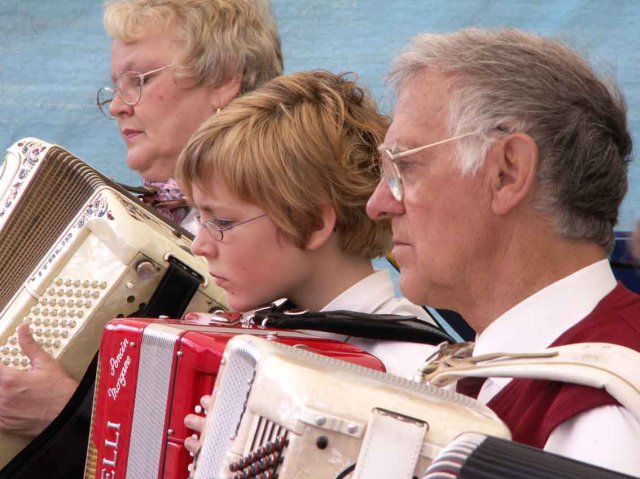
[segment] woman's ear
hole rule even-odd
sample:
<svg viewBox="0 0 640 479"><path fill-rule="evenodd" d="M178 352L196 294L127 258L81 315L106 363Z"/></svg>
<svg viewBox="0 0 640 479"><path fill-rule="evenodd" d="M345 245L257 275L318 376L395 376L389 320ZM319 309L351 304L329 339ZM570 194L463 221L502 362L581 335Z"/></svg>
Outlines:
<svg viewBox="0 0 640 479"><path fill-rule="evenodd" d="M312 232L307 242L305 249L310 250L317 250L327 243L332 234L333 234L337 218L336 212L333 206L328 204L320 205L320 226L313 232Z"/></svg>
<svg viewBox="0 0 640 479"><path fill-rule="evenodd" d="M211 92L211 106L213 107L213 111L217 111L224 108L235 98L240 95L241 87L241 79L240 75L236 75L217 88L213 88Z"/></svg>
<svg viewBox="0 0 640 479"><path fill-rule="evenodd" d="M512 133L504 140L499 142L491 149L487 158L490 162L490 184L492 197L491 206L494 213L500 215L507 214L521 203L533 191L538 163L538 149L534 140L528 135L521 133Z"/></svg>

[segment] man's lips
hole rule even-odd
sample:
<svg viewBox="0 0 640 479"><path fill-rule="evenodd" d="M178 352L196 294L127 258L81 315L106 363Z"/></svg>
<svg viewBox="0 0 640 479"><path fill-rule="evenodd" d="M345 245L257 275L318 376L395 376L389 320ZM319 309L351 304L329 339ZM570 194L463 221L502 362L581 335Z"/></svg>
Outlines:
<svg viewBox="0 0 640 479"><path fill-rule="evenodd" d="M400 246L405 246L409 244L407 242L400 239L395 238L394 237L392 241L392 245L393 247Z"/></svg>

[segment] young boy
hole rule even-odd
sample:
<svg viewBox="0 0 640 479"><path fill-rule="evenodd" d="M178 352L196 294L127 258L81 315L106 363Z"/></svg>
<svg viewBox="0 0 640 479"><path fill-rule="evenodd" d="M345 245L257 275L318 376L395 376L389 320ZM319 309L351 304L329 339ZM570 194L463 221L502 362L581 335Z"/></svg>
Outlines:
<svg viewBox="0 0 640 479"><path fill-rule="evenodd" d="M390 247L391 231L389 222L374 222L366 216L365 206L379 179L377 145L382 141L389 122L377 109L373 100L351 80L321 70L279 77L258 91L236 100L223 111L207 120L190 140L179 160L177 173L185 192L197 210L201 227L193 244L193 252L206 258L210 272L219 286L225 289L229 306L240 311L249 311L280 298L288 298L300 308L317 311L342 309L368 313L385 313L413 315L432 321L423 309L395 296L388 270L374 272L371 259L383 255ZM413 343L339 337L359 346L380 358L391 373L411 377L431 351L431 346Z"/></svg>

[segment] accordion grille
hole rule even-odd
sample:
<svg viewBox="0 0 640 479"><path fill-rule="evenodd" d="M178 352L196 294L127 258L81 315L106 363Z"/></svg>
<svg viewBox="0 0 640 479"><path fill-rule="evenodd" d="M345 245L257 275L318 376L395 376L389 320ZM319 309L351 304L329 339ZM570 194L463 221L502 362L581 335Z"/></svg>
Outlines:
<svg viewBox="0 0 640 479"><path fill-rule="evenodd" d="M59 148L52 147L47 153L47 158L34 173L34 177L29 186L29 194L22 197L17 214L12 214L4 228L0 232L0 269L3 273L3 280L0 289L0 310L4 309L14 294L26 281L83 206L93 195L100 184L104 184L103 178L79 159Z"/></svg>

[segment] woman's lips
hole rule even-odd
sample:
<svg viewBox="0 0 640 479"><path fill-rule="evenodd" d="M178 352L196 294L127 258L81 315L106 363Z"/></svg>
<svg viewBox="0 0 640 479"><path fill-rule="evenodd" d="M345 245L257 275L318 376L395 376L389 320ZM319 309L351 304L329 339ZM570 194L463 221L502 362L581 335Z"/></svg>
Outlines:
<svg viewBox="0 0 640 479"><path fill-rule="evenodd" d="M127 140L129 140L135 137L141 133L141 131L132 129L123 129L122 132L122 136Z"/></svg>

